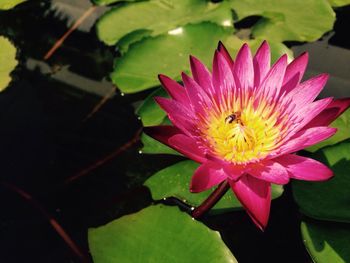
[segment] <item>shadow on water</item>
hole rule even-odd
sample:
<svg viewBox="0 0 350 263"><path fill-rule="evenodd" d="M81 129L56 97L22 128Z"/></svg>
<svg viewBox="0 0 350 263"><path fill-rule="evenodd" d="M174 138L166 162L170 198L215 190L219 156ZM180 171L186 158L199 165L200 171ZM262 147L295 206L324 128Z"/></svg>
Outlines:
<svg viewBox="0 0 350 263"><path fill-rule="evenodd" d="M12 10L0 13L0 33L10 38L18 48L18 58L20 64L13 74L14 80L8 89L0 94L0 121L2 125L0 132L1 180L13 183L29 192L57 219L76 242L87 251L87 228L99 225L126 214L139 210L152 202L148 189L139 186L153 173L170 164L178 161L177 157L165 156L151 156L138 154L140 143L128 149L117 157L77 181L67 185L64 181L88 166L119 148L133 137L141 125L134 113L134 106L150 92L132 95L122 96L117 92L98 113L86 122L81 122L101 98L95 94L104 95L112 86L108 81L100 82L112 69L114 50L100 43L93 32L75 31L48 62L43 62L42 58L56 40L67 30L66 21L57 17L47 1L28 1ZM270 224L265 233L261 233L251 222L247 215L243 212L230 213L224 216L213 216L204 220L209 226L220 231L226 243L241 262L310 262L301 241L299 230L299 215L292 199L289 186L283 196L273 202ZM0 193L0 250L0 262L24 262L47 263L78 262L61 239L42 216L28 204L7 189L1 188ZM86 93L86 85L97 86ZM64 75L65 69L74 74Z"/></svg>

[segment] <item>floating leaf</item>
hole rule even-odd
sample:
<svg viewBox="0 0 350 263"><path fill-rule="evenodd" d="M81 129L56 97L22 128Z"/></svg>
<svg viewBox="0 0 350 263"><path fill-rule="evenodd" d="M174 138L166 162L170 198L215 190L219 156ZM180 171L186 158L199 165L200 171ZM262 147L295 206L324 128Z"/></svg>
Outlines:
<svg viewBox="0 0 350 263"><path fill-rule="evenodd" d="M16 49L7 38L0 36L0 91L2 91L7 87L11 80L10 74L12 70L16 67L17 63L18 63L16 59Z"/></svg>
<svg viewBox="0 0 350 263"><path fill-rule="evenodd" d="M350 0L328 0L328 2L332 5L330 6L337 7L341 7L343 6L350 5Z"/></svg>
<svg viewBox="0 0 350 263"><path fill-rule="evenodd" d="M260 16L264 17L261 19L253 26L252 31L253 36L257 38L263 38L277 42L290 41L314 41L318 39L324 34L332 29L335 18L335 14L327 1L313 0L303 1L305 0L286 0L282 1L278 0L229 0L231 6L234 10L238 20L251 16Z"/></svg>
<svg viewBox="0 0 350 263"><path fill-rule="evenodd" d="M135 262L165 262L169 263L186 262L237 262L234 257L221 239L218 232L208 229L205 225L198 221L192 220L190 216L182 212L176 207L159 205L146 208L137 213L125 216L111 222L104 226L89 229L88 233L90 250L93 258L94 263Z"/></svg>
<svg viewBox="0 0 350 263"><path fill-rule="evenodd" d="M221 27L211 23L201 23L203 24L189 25L180 29L177 33L164 35L152 38L148 38L134 44L130 47L128 51L123 57L116 59L114 70L111 76L112 80L120 89L123 93L132 93L147 89L159 85L159 81L157 75L161 73L178 80L180 79L181 70L189 70L189 60L188 58L190 54L195 55L207 64L211 61L213 52L217 46L218 40L225 39L233 33L231 29Z"/></svg>
<svg viewBox="0 0 350 263"><path fill-rule="evenodd" d="M314 152L326 146L333 145L346 139L350 138L350 109L346 111L333 122L330 126L338 129L335 135L324 141L310 147L306 149L307 151Z"/></svg>
<svg viewBox="0 0 350 263"><path fill-rule="evenodd" d="M23 2L27 1L25 0L1 0L0 3L0 10L8 10Z"/></svg>
<svg viewBox="0 0 350 263"><path fill-rule="evenodd" d="M164 154L181 155L180 153L169 147L163 144L149 136L144 133L141 136L141 141L143 145L142 152L142 153L149 154Z"/></svg>
<svg viewBox="0 0 350 263"><path fill-rule="evenodd" d="M211 65L212 57L213 52L217 46L219 40L224 42L233 55L239 50L243 41L232 35L232 30L228 28L224 28L211 23L203 23L184 27L176 35L166 35L145 39L132 45L123 57L116 59L114 70L111 76L114 83L125 93L132 93L160 85L157 76L159 72L179 81L181 71L189 72L189 55L193 55L200 59L203 63L209 66ZM281 43L271 43L272 57L275 58L282 53L288 53L291 58L291 51ZM261 44L262 40L253 40L248 42L254 50Z"/></svg>
<svg viewBox="0 0 350 263"><path fill-rule="evenodd" d="M163 88L158 88L160 89L157 89L148 96L139 107L136 111L136 113L141 119L143 126L153 126L161 124L164 120L166 116L166 115L165 111L160 108L156 102L155 103L154 97L160 96L161 97L169 97L167 93Z"/></svg>
<svg viewBox="0 0 350 263"><path fill-rule="evenodd" d="M107 5L115 3L124 2L134 2L138 0L91 0L94 4L99 5Z"/></svg>
<svg viewBox="0 0 350 263"><path fill-rule="evenodd" d="M166 33L177 28L185 25L189 23L198 23L204 21L209 21L221 25L232 26L232 14L226 2L213 4L209 1L197 0L151 0L149 1L136 2L131 4L126 4L111 10L104 14L97 24L97 32L99 39L109 45L116 44L123 37L131 33L140 31L145 37L144 32L147 31L149 36L155 36Z"/></svg>
<svg viewBox="0 0 350 263"><path fill-rule="evenodd" d="M237 53L244 43L248 43L248 44L254 54L256 51L264 40L265 39L257 39L243 40L234 35L232 35L223 41L230 54L233 58L235 58ZM269 44L271 52L271 59L272 63L274 62L284 54L287 54L289 60L293 60L293 54L292 50L288 49L284 44L277 42L270 41Z"/></svg>
<svg viewBox="0 0 350 263"><path fill-rule="evenodd" d="M191 193L189 190L189 185L195 169L200 165L190 160L186 161L183 161L168 167L158 172L149 178L144 184L146 186L150 189L153 200L160 200L164 198L173 196L178 198L193 206L197 206L203 202L210 194L214 189L199 193ZM230 189L225 195L211 210L212 213L221 213L230 210L240 208L242 207L240 203ZM278 185L272 185L272 198L276 198L282 195L283 191L283 187Z"/></svg>
<svg viewBox="0 0 350 263"><path fill-rule="evenodd" d="M327 220L343 222L350 222L350 211L349 207L350 201L350 141L346 141L339 144L321 149L314 154L312 158L317 159L330 167L333 171L335 175L331 180L324 182L315 182L293 181L293 191L294 197L300 208L303 213L313 218Z"/></svg>
<svg viewBox="0 0 350 263"><path fill-rule="evenodd" d="M307 249L310 255L315 263L345 263L350 262L350 251L349 247L350 243L350 225L346 224L333 223L333 224L326 223L302 222L301 227L301 231L304 242Z"/></svg>

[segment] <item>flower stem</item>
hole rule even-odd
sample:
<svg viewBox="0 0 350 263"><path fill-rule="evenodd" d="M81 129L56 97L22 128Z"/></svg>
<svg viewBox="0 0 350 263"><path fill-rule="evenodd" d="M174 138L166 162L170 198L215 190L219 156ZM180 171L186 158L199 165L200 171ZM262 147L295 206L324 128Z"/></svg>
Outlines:
<svg viewBox="0 0 350 263"><path fill-rule="evenodd" d="M197 219L201 217L202 216L214 206L224 195L228 190L230 188L229 185L228 181L225 180L225 181L220 184L203 203L193 210L192 214L191 214L193 218Z"/></svg>

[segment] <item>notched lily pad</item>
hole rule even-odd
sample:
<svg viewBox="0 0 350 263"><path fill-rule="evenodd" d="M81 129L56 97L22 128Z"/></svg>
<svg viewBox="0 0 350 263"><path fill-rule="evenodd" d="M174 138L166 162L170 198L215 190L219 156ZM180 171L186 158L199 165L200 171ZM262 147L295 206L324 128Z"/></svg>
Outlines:
<svg viewBox="0 0 350 263"><path fill-rule="evenodd" d="M189 185L195 169L200 165L192 161L188 160L189 161L183 161L168 167L158 172L149 178L144 184L146 186L150 189L153 199L158 200L172 196L180 199L193 206L197 206L203 202L210 194L214 189L199 193L191 193L189 190ZM214 206L210 212L214 214L226 212L228 211L243 208L230 189L221 200ZM272 199L276 198L282 195L283 191L283 187L279 185L272 185Z"/></svg>
<svg viewBox="0 0 350 263"><path fill-rule="evenodd" d="M335 176L327 182L319 182L293 181L292 184L294 197L300 208L301 212L308 216L319 219L342 222L350 222L350 211L349 207L350 201L350 141L348 140L333 146L326 147L316 152L312 157L329 166L333 171Z"/></svg>
<svg viewBox="0 0 350 263"><path fill-rule="evenodd" d="M222 240L219 233L208 228L199 221L192 220L190 216L182 212L176 207L172 207L161 205L147 207L137 213L125 216L111 222L104 226L89 229L88 236L90 249L94 263L108 263L123 262L127 263L160 262L174 263L183 262L213 262L232 263L237 262L235 258L231 253Z"/></svg>
<svg viewBox="0 0 350 263"><path fill-rule="evenodd" d="M1 0L0 3L0 10L8 10L15 7L17 5L26 1L27 0Z"/></svg>
<svg viewBox="0 0 350 263"><path fill-rule="evenodd" d="M329 3L334 7L340 7L348 5L350 5L350 0L328 0Z"/></svg>
<svg viewBox="0 0 350 263"><path fill-rule="evenodd" d="M350 241L350 225L347 224L333 223L332 224L323 222L302 222L301 227L301 231L304 243L308 251L314 262L319 263L345 263L350 262L350 251L349 247Z"/></svg>
<svg viewBox="0 0 350 263"><path fill-rule="evenodd" d="M18 63L16 59L16 49L7 38L0 36L0 91L2 91L7 87L11 80L11 78L10 74L14 68L15 68Z"/></svg>
<svg viewBox="0 0 350 263"><path fill-rule="evenodd" d="M160 89L157 89L148 96L138 108L136 111L136 113L141 119L143 126L153 126L161 124L164 120L166 116L166 115L165 111L160 108L156 102L155 103L154 97L160 96L161 97L169 97L167 93L163 88L158 88Z"/></svg>
<svg viewBox="0 0 350 263"><path fill-rule="evenodd" d="M141 141L143 145L141 152L147 154L164 154L181 155L180 153L169 147L163 144L149 136L144 133L141 136Z"/></svg>
<svg viewBox="0 0 350 263"><path fill-rule="evenodd" d="M333 145L340 142L350 138L350 109L346 111L333 122L330 126L338 129L335 135L324 141L310 147L306 149L307 151L314 152L326 146Z"/></svg>
<svg viewBox="0 0 350 263"><path fill-rule="evenodd" d="M216 23L220 25L232 26L232 16L230 8L226 2L218 3L214 4L209 1L197 0L152 0L148 1L144 1L127 4L117 7L105 13L98 22L96 27L99 39L109 45L117 44L120 39L128 34L142 30L148 31L150 36L156 36L167 32L190 23L199 23L205 21Z"/></svg>
<svg viewBox="0 0 350 263"><path fill-rule="evenodd" d="M126 2L134 2L139 0L91 0L94 4L99 5L107 5L115 3Z"/></svg>
<svg viewBox="0 0 350 263"><path fill-rule="evenodd" d="M189 55L191 54L197 57L207 64L210 64L216 47L219 40L225 39L233 33L232 29L221 27L212 23L200 23L202 24L190 25L179 28L171 33L155 37L151 37L131 45L128 51L120 58L115 59L114 71L111 75L112 80L119 88L123 93L132 93L144 90L152 87L159 86L158 74L162 73L174 79L179 80L181 71L189 72Z"/></svg>
<svg viewBox="0 0 350 263"><path fill-rule="evenodd" d="M327 1L311 0L306 1L300 0L286 0L282 1L276 0L266 0L262 1L252 0L229 0L232 8L235 12L238 20L251 16L263 16L252 28L252 33L255 38L262 38L278 42L289 41L314 41L318 39L324 34L332 29L335 18L335 14Z"/></svg>

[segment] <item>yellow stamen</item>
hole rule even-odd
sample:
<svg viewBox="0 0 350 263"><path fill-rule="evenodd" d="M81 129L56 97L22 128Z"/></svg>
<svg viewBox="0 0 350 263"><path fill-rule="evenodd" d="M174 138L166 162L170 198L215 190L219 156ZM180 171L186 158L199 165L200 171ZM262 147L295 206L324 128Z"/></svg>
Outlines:
<svg viewBox="0 0 350 263"><path fill-rule="evenodd" d="M258 160L264 157L275 148L277 142L281 132L281 127L276 125L278 112L274 111L272 106L263 101L254 107L252 99L247 100L243 108L238 101L226 110L220 111L214 111L210 113L206 119L205 126L201 129L202 133L209 145L215 155L235 164L242 164Z"/></svg>

